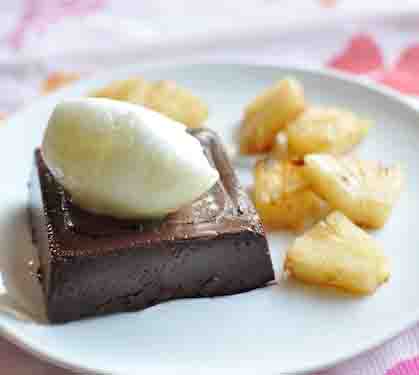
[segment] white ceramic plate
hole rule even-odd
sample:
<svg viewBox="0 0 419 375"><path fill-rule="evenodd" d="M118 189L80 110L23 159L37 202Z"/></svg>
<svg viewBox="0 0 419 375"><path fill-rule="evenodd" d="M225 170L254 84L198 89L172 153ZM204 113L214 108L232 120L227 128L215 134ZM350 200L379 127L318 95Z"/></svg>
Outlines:
<svg viewBox="0 0 419 375"><path fill-rule="evenodd" d="M0 329L11 340L35 354L67 367L86 372L121 374L256 374L280 374L309 371L330 366L381 343L419 319L419 261L417 219L419 208L419 146L418 112L392 91L374 88L336 74L270 67L227 65L198 65L140 70L135 67L124 68L93 80L84 81L48 97L42 98L11 118L0 130L0 170L3 177L0 186L0 263L4 284L21 305L34 313L42 309L39 289L28 274L25 263L33 254L25 212L28 179L31 167L33 149L40 144L42 133L52 108L61 98L81 95L112 80L140 73L151 79L172 79L190 88L210 105L211 113L208 125L219 132L226 142L230 141L245 104L265 87L284 75L294 75L303 82L309 102L342 106L371 117L377 123L358 151L360 155L385 162L402 161L408 172L406 189L385 228L373 234L383 246L392 263L392 276L390 282L379 289L375 295L367 298L354 298L331 291L301 285L291 281L282 281L276 285L240 295L210 299L181 300L162 304L139 312L121 314L60 325L50 325L19 320L7 314L0 314ZM279 278L283 255L293 236L285 234L268 236L274 264ZM249 171L243 169L239 172L245 183L249 182Z"/></svg>

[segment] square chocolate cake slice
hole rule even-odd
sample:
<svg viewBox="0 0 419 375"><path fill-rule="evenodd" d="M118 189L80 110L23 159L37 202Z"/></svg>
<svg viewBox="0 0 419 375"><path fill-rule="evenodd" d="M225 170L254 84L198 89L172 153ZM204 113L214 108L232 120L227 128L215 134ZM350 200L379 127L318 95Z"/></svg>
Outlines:
<svg viewBox="0 0 419 375"><path fill-rule="evenodd" d="M161 220L120 220L87 212L73 204L70 196L55 180L44 163L40 150L35 150L35 163L30 183L30 207L32 227L39 254L43 288L45 296L48 317L51 322L65 322L91 316L116 312L139 310L170 299L229 295L246 291L263 286L274 278L273 268L263 227L253 205L241 187L218 137L210 130L195 130L190 133L200 141L210 162L219 171L220 179L210 191L191 204Z"/></svg>

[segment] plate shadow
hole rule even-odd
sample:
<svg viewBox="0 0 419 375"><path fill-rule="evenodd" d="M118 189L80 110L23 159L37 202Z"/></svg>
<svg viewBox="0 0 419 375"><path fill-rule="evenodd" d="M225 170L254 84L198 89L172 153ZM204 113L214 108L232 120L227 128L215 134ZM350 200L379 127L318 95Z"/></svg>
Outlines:
<svg viewBox="0 0 419 375"><path fill-rule="evenodd" d="M44 301L43 291L36 275L37 270L39 265L37 252L35 247L32 242L32 237L29 222L29 217L26 206L20 206L10 211L0 227L0 237L2 240L0 244L0 270L4 289L2 294L0 294L0 311L8 313L19 319L35 321L39 323L47 323Z"/></svg>

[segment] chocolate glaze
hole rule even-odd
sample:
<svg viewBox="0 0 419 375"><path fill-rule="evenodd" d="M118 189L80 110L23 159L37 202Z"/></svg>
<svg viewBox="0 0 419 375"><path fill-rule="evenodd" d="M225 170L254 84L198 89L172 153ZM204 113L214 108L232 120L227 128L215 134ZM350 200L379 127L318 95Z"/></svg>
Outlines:
<svg viewBox="0 0 419 375"><path fill-rule="evenodd" d="M48 316L52 322L62 322L99 314L140 309L168 299L232 294L262 286L274 277L269 253L263 229L255 209L240 185L217 136L209 130L196 130L191 133L202 143L208 159L220 173L220 179L210 191L191 204L161 220L120 220L87 212L73 204L71 197L54 179L47 168L38 149L35 153L35 163L30 185L30 207L33 231L39 252Z"/></svg>

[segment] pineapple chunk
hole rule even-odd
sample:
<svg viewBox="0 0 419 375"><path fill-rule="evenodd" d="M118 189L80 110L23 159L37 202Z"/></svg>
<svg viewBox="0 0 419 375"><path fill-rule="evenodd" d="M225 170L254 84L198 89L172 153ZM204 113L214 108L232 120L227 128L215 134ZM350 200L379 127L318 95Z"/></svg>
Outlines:
<svg viewBox="0 0 419 375"><path fill-rule="evenodd" d="M188 90L178 86L173 81L160 81L155 83L154 83L151 91L147 98L145 105L150 108L167 116L192 128L200 128L208 116L208 109L205 103L195 96Z"/></svg>
<svg viewBox="0 0 419 375"><path fill-rule="evenodd" d="M149 96L150 96L153 89L153 84L146 81L138 81L138 84L134 87L131 88L124 99L124 101L145 106L147 106L147 101Z"/></svg>
<svg viewBox="0 0 419 375"><path fill-rule="evenodd" d="M182 123L189 127L194 128L201 126L208 116L208 109L205 103L191 93L187 89L177 86L174 82L168 81L161 81L153 83L148 82L140 77L125 79L127 80L116 81L105 87L92 93L91 96L102 97L129 102L141 105L163 114L174 120Z"/></svg>
<svg viewBox="0 0 419 375"><path fill-rule="evenodd" d="M268 89L259 96L250 104L246 107L242 126L240 130L240 151L244 154L254 154L269 151L272 147L275 141L275 135L291 121L295 119L304 109L305 103L303 89L299 82L293 79L288 78L280 81L272 87Z"/></svg>
<svg viewBox="0 0 419 375"><path fill-rule="evenodd" d="M281 131L276 135L274 145L271 151L271 157L277 160L282 160L289 159L290 157L288 147L288 137L286 133L287 132Z"/></svg>
<svg viewBox="0 0 419 375"><path fill-rule="evenodd" d="M396 166L387 168L376 162L351 159L337 159L331 155L321 154L311 154L304 158L305 163L304 174L310 183L313 190L327 201L332 208L340 210L354 222L359 225L374 228L381 228L387 220L396 201L400 194L402 187L402 172L400 167Z"/></svg>
<svg viewBox="0 0 419 375"><path fill-rule="evenodd" d="M107 86L98 90L94 91L90 96L107 98L117 100L126 101L133 91L135 91L141 88L149 87L150 84L140 77L135 77L127 79L115 81L111 83ZM138 104L143 104L142 102Z"/></svg>
<svg viewBox="0 0 419 375"><path fill-rule="evenodd" d="M304 112L293 122L289 125L287 129L289 150L292 155L300 158L309 153L324 153L341 154L347 152L360 142L367 134L370 126L370 122L359 118L356 115L349 111L332 108L311 107Z"/></svg>
<svg viewBox="0 0 419 375"><path fill-rule="evenodd" d="M265 226L271 229L277 229L286 228L294 230L300 230L326 215L328 211L327 204L311 191L302 175L302 167L294 164L290 161L279 161L266 159L258 161L255 168L255 184L252 196L256 207Z"/></svg>
<svg viewBox="0 0 419 375"><path fill-rule="evenodd" d="M287 253L284 268L292 276L304 282L341 288L353 293L364 294L374 293L378 286L388 280L390 273L389 261L371 236L355 225L340 212L334 211L325 220L320 222L302 236L297 238Z"/></svg>

